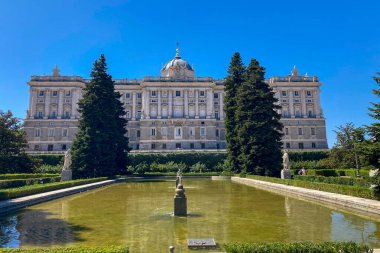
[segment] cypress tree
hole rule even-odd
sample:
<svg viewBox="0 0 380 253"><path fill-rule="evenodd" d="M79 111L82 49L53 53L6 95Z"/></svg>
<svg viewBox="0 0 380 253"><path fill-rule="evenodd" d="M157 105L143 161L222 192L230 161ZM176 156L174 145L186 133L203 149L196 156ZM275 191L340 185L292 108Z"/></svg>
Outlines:
<svg viewBox="0 0 380 253"><path fill-rule="evenodd" d="M107 67L106 60L103 54L94 63L91 75L91 79L84 89L83 97L78 104L81 115L79 122L79 130L72 146L72 164L73 176L77 178L107 176L112 176L121 171L126 169L126 164L128 148L128 138L125 137L127 120L123 117L125 113L119 100L120 94L115 92L112 77L107 72Z"/></svg>
<svg viewBox="0 0 380 253"><path fill-rule="evenodd" d="M237 140L237 132L238 124L235 117L236 116L237 94L238 87L244 82L245 67L242 61L240 54L237 52L235 52L231 59L228 71L228 75L225 82L225 97L224 102L225 118L226 140L227 144L228 162L231 170L235 171L239 171L238 157L240 149Z"/></svg>
<svg viewBox="0 0 380 253"><path fill-rule="evenodd" d="M240 124L237 133L238 145L241 149L238 158L242 171L260 175L279 176L281 168L282 126L280 122L280 116L276 111L280 106L276 105L277 100L274 96L274 92L264 80L265 70L256 59L252 59L246 71L246 81L242 84L238 90L236 113L236 121Z"/></svg>

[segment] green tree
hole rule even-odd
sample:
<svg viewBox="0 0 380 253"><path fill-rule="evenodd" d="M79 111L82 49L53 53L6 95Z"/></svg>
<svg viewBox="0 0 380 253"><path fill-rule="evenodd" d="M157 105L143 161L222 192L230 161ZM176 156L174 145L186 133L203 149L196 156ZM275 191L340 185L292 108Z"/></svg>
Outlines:
<svg viewBox="0 0 380 253"><path fill-rule="evenodd" d="M360 156L363 152L362 150L363 144L365 140L365 130L362 128L356 128L353 123L348 123L343 126L339 126L335 132L336 134L336 143L334 148L339 149L342 151L340 154L342 158L342 164L349 164L349 167L355 166L356 170L356 176L360 178L360 166L361 168L360 160ZM334 152L334 153L338 154L340 152Z"/></svg>
<svg viewBox="0 0 380 253"><path fill-rule="evenodd" d="M33 160L24 151L27 146L27 142L25 137L25 133L22 129L22 125L19 119L13 116L11 111L4 112L0 110L0 173L30 172L32 172L32 170L35 166L37 161Z"/></svg>
<svg viewBox="0 0 380 253"><path fill-rule="evenodd" d="M240 153L238 157L241 170L246 172L260 175L279 176L281 168L282 144L281 140L282 134L281 132L283 127L280 121L280 116L277 112L281 107L276 104L277 100L274 96L274 92L264 80L265 70L256 59L252 59L246 71L246 81L239 87L238 91L236 113L236 121L239 125L237 131L238 145L240 148Z"/></svg>
<svg viewBox="0 0 380 253"><path fill-rule="evenodd" d="M232 57L229 67L224 87L225 91L224 107L225 115L225 121L226 137L228 158L228 165L232 171L239 171L239 166L237 157L239 156L240 149L237 138L237 129L239 124L236 120L237 91L239 86L244 82L245 68L240 55L237 51Z"/></svg>
<svg viewBox="0 0 380 253"><path fill-rule="evenodd" d="M78 111L82 114L79 123L79 130L72 146L72 163L73 177L78 178L104 176L111 176L126 170L128 147L128 139L126 136L126 129L127 121L124 117L125 113L119 100L120 94L115 92L112 77L107 72L106 60L103 54L94 63L91 75L91 80L84 89L83 98L78 102L79 107Z"/></svg>

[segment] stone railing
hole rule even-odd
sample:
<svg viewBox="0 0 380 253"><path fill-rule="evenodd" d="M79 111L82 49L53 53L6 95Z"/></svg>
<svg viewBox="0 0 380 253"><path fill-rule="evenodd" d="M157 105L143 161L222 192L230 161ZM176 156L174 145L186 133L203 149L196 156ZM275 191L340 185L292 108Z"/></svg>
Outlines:
<svg viewBox="0 0 380 253"><path fill-rule="evenodd" d="M171 77L151 76L147 76L143 78L144 83L145 82L171 82L175 81L180 82L212 82L214 78L210 77L185 77L181 78Z"/></svg>
<svg viewBox="0 0 380 253"><path fill-rule="evenodd" d="M276 77L272 77L269 79L269 83L282 82L319 82L319 78L316 76L307 77L305 76L290 76L282 77L274 76Z"/></svg>
<svg viewBox="0 0 380 253"><path fill-rule="evenodd" d="M31 81L49 82L84 82L84 80L82 77L78 76L31 76Z"/></svg>

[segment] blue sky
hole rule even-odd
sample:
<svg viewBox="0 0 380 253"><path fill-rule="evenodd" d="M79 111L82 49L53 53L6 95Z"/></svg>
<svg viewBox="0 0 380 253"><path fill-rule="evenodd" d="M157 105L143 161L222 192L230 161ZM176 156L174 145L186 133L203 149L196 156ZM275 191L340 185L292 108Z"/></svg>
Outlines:
<svg viewBox="0 0 380 253"><path fill-rule="evenodd" d="M94 60L103 52L107 59L110 74L115 78L140 78L144 76L157 76L163 63L174 57L177 40L180 44L182 57L194 65L197 76L225 77L230 58L235 51L239 51L247 64L251 58L257 58L266 69L266 76L287 75L295 64L302 74L317 75L323 83L321 101L327 123L328 142L331 147L335 141L334 128L351 121L357 125L369 124L372 120L367 114L371 101L378 101L370 91L377 86L372 78L380 68L380 0L344 1L321 0L317 1L282 1L278 0L256 1L205 1L185 1L99 0L95 1L57 0L52 1L32 0L0 0L0 110L12 110L17 117L25 118L29 97L27 83L32 75L50 74L55 64L59 66L62 75L76 75L88 77Z"/></svg>

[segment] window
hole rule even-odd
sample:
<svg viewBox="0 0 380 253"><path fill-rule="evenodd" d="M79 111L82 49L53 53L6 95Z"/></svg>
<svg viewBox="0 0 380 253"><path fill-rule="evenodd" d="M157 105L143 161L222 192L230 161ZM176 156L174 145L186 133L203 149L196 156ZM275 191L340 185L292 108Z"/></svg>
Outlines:
<svg viewBox="0 0 380 253"><path fill-rule="evenodd" d="M163 143L162 145L162 149L166 149L167 148L166 143Z"/></svg>
<svg viewBox="0 0 380 253"><path fill-rule="evenodd" d="M298 135L302 135L303 133L302 128L298 128Z"/></svg>
<svg viewBox="0 0 380 253"><path fill-rule="evenodd" d="M219 137L219 129L216 129L216 134L215 132L216 137Z"/></svg>
<svg viewBox="0 0 380 253"><path fill-rule="evenodd" d="M137 98L141 99L142 98L142 94L141 93L137 93Z"/></svg>
<svg viewBox="0 0 380 253"><path fill-rule="evenodd" d="M315 128L311 128L311 135L315 135Z"/></svg>
<svg viewBox="0 0 380 253"><path fill-rule="evenodd" d="M58 95L58 91L53 91L52 94L53 97L57 97Z"/></svg>
<svg viewBox="0 0 380 253"><path fill-rule="evenodd" d="M156 135L156 130L157 129L153 128L151 130L151 135L154 136Z"/></svg>
<svg viewBox="0 0 380 253"><path fill-rule="evenodd" d="M311 97L311 91L306 91L306 95L309 97Z"/></svg>
<svg viewBox="0 0 380 253"><path fill-rule="evenodd" d="M40 111L38 113L38 118L41 118L39 119L43 118L43 113L44 112Z"/></svg>
<svg viewBox="0 0 380 253"><path fill-rule="evenodd" d="M180 137L182 134L181 127L176 127L175 130L175 135L176 137Z"/></svg>
<svg viewBox="0 0 380 253"><path fill-rule="evenodd" d="M181 96L181 92L180 91L176 91L176 97L180 97Z"/></svg>
<svg viewBox="0 0 380 253"><path fill-rule="evenodd" d="M130 111L127 111L126 114L126 118L129 119L130 119Z"/></svg>
<svg viewBox="0 0 380 253"><path fill-rule="evenodd" d="M39 91L39 92L38 96L41 97L43 97L45 93L43 92L45 91Z"/></svg>
<svg viewBox="0 0 380 253"><path fill-rule="evenodd" d="M194 149L194 143L190 143L190 149Z"/></svg>
<svg viewBox="0 0 380 253"><path fill-rule="evenodd" d="M220 149L220 145L221 144L217 143L217 149Z"/></svg>
<svg viewBox="0 0 380 253"><path fill-rule="evenodd" d="M282 116L285 118L289 117L288 116L288 112L289 111L286 110L282 111Z"/></svg>
<svg viewBox="0 0 380 253"><path fill-rule="evenodd" d="M316 143L313 142L312 144L312 148L316 148Z"/></svg>
<svg viewBox="0 0 380 253"><path fill-rule="evenodd" d="M304 149L304 144L302 143L298 143L299 149Z"/></svg>
<svg viewBox="0 0 380 253"><path fill-rule="evenodd" d="M297 97L299 96L299 91L294 91L294 96Z"/></svg>
<svg viewBox="0 0 380 253"><path fill-rule="evenodd" d="M214 115L216 119L219 119L219 112L217 111L215 111Z"/></svg>
<svg viewBox="0 0 380 253"><path fill-rule="evenodd" d="M48 132L48 136L51 137L55 136L54 135L54 128L49 128Z"/></svg>
<svg viewBox="0 0 380 253"><path fill-rule="evenodd" d="M281 93L283 97L286 97L287 96L287 92L286 91L282 91Z"/></svg>
<svg viewBox="0 0 380 253"><path fill-rule="evenodd" d="M139 150L139 144L136 144L136 150Z"/></svg>
<svg viewBox="0 0 380 253"><path fill-rule="evenodd" d="M151 145L151 149L155 149L156 147L156 146L153 142Z"/></svg>
<svg viewBox="0 0 380 253"><path fill-rule="evenodd" d="M41 133L41 132L40 128L36 128L35 135L35 137L40 137Z"/></svg>
<svg viewBox="0 0 380 253"><path fill-rule="evenodd" d="M70 119L70 112L69 111L65 111L64 113L64 117L68 119L69 117Z"/></svg>
<svg viewBox="0 0 380 253"><path fill-rule="evenodd" d="M200 134L201 136L205 136L206 134L206 128L205 127L201 127L200 130Z"/></svg>
<svg viewBox="0 0 380 253"><path fill-rule="evenodd" d="M205 91L200 91L200 96L203 97L205 96Z"/></svg>
<svg viewBox="0 0 380 253"><path fill-rule="evenodd" d="M68 129L67 128L63 128L62 132L62 136L65 137L69 136L68 135Z"/></svg>
<svg viewBox="0 0 380 253"><path fill-rule="evenodd" d="M66 97L70 97L71 95L71 91L65 91L65 95Z"/></svg>
<svg viewBox="0 0 380 253"><path fill-rule="evenodd" d="M285 128L285 135L289 135L289 129L287 128Z"/></svg>
<svg viewBox="0 0 380 253"><path fill-rule="evenodd" d="M137 111L136 119L140 119L141 117L141 111Z"/></svg>
<svg viewBox="0 0 380 253"><path fill-rule="evenodd" d="M201 143L201 149L205 149L205 143Z"/></svg>
<svg viewBox="0 0 380 253"><path fill-rule="evenodd" d="M308 117L313 117L313 114L311 110L309 110L308 113Z"/></svg>
<svg viewBox="0 0 380 253"><path fill-rule="evenodd" d="M40 145L34 145L34 150L36 151L40 150Z"/></svg>
<svg viewBox="0 0 380 253"><path fill-rule="evenodd" d="M290 148L290 143L286 143L286 148Z"/></svg>
<svg viewBox="0 0 380 253"><path fill-rule="evenodd" d="M175 145L176 149L180 149L181 147L181 143L176 143Z"/></svg>
<svg viewBox="0 0 380 253"><path fill-rule="evenodd" d="M156 91L151 91L151 97L156 97L157 95Z"/></svg>
<svg viewBox="0 0 380 253"><path fill-rule="evenodd" d="M125 96L126 99L129 99L130 97L130 93L126 93Z"/></svg>
<svg viewBox="0 0 380 253"><path fill-rule="evenodd" d="M53 146L54 145L50 144L48 146L48 151L53 151Z"/></svg>
<svg viewBox="0 0 380 253"><path fill-rule="evenodd" d="M195 136L195 128L194 127L190 127L189 130L189 135L191 136Z"/></svg>
<svg viewBox="0 0 380 253"><path fill-rule="evenodd" d="M62 144L62 150L66 150L67 149L67 145L66 144Z"/></svg>
<svg viewBox="0 0 380 253"><path fill-rule="evenodd" d="M214 98L218 98L219 96L219 94L218 93L214 93Z"/></svg>
<svg viewBox="0 0 380 253"><path fill-rule="evenodd" d="M297 118L301 117L301 113L298 109L295 114L295 115Z"/></svg>
<svg viewBox="0 0 380 253"><path fill-rule="evenodd" d="M51 117L52 118L54 119L57 118L57 112L55 111L53 111Z"/></svg>
<svg viewBox="0 0 380 253"><path fill-rule="evenodd" d="M205 125L205 122L203 121L202 120L201 125Z"/></svg>
<svg viewBox="0 0 380 253"><path fill-rule="evenodd" d="M136 133L137 138L141 137L140 136L140 130L137 130Z"/></svg>

